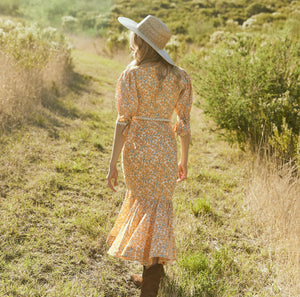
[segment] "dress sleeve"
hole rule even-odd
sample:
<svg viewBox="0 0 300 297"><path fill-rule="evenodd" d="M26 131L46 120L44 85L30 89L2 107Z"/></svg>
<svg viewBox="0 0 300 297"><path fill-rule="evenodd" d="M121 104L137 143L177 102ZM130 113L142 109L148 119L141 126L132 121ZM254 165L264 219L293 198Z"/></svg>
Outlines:
<svg viewBox="0 0 300 297"><path fill-rule="evenodd" d="M191 133L190 130L190 113L192 105L192 89L191 80L188 74L185 73L184 82L182 90L181 89L180 95L176 103L175 110L175 111L177 115L177 121L174 126L173 128L176 133L180 136L184 136Z"/></svg>
<svg viewBox="0 0 300 297"><path fill-rule="evenodd" d="M133 72L125 70L121 75L118 81L116 89L116 93L115 97L118 114L117 124L123 125L125 126L130 124L132 118L137 111L138 107L138 100L136 86L136 82L135 77Z"/></svg>

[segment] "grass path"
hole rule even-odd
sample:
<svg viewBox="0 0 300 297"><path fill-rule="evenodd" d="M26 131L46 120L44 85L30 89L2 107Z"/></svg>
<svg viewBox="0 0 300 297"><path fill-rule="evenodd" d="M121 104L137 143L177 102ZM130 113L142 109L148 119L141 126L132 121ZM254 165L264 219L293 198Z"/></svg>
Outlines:
<svg viewBox="0 0 300 297"><path fill-rule="evenodd" d="M75 70L74 82L67 94L57 99L45 100L37 113L33 114L31 122L9 136L0 136L0 296L138 296L138 291L129 280L130 271L139 272L139 266L108 257L105 239L116 218L125 194L125 187L121 177L118 192L114 195L106 186L105 179L111 148L116 112L114 108L114 91L116 80L125 66L121 63L84 52L74 50L73 55ZM205 118L200 109L194 107L192 115L193 144L190 151L190 164L189 179L178 186L174 198L175 227L178 247L178 260L176 264L166 268L167 274L160 291L160 296L281 296L274 283L274 268L269 264L270 255L251 234L243 207L244 186L248 171L246 167L245 155L236 148L232 148L222 141L214 130L213 124Z"/></svg>

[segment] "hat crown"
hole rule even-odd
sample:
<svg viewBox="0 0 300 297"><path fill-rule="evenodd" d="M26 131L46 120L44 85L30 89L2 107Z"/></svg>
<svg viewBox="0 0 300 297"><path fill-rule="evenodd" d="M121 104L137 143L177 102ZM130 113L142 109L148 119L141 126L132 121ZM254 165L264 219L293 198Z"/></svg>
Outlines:
<svg viewBox="0 0 300 297"><path fill-rule="evenodd" d="M160 49L163 49L164 47L171 37L171 33L167 26L162 21L155 17L151 15L148 15L147 17L140 22L137 26L138 30Z"/></svg>
<svg viewBox="0 0 300 297"><path fill-rule="evenodd" d="M128 29L132 31L136 34L152 47L162 58L172 65L175 65L171 58L163 48L169 40L172 34L166 25L160 20L152 15L148 15L147 17L143 19L140 23L136 23L136 22L128 18L122 17L118 17L118 21Z"/></svg>

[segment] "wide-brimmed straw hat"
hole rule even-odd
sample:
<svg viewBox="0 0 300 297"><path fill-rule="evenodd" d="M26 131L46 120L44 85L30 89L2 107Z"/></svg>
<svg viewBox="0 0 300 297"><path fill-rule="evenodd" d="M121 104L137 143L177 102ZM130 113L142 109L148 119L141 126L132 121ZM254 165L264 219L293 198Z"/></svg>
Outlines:
<svg viewBox="0 0 300 297"><path fill-rule="evenodd" d="M135 33L145 41L163 58L170 64L175 65L171 58L163 48L164 48L166 44L169 40L172 35L166 24L157 18L151 15L150 14L139 23L136 22L128 18L122 17L118 17L118 21L124 26Z"/></svg>

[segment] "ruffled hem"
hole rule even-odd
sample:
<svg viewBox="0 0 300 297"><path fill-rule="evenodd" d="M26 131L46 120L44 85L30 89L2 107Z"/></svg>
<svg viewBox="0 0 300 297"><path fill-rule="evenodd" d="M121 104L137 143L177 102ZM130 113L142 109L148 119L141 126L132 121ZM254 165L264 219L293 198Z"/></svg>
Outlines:
<svg viewBox="0 0 300 297"><path fill-rule="evenodd" d="M168 265L173 264L176 260L176 258L172 259L168 259L159 257L157 261L156 259L157 257L150 258L146 263L146 261L142 261L138 259L133 259L130 257L128 257L118 253L114 253L110 248L107 253L111 256L117 258L133 262L135 262L144 266L147 266L152 265L152 264L155 258L155 263L161 264L164 265Z"/></svg>
<svg viewBox="0 0 300 297"><path fill-rule="evenodd" d="M169 264L176 260L176 251L174 234L173 229L173 212L172 201L161 199L153 199L133 198L129 190L128 191L120 213L112 230L107 239L107 243L110 247L108 254L119 258L137 262L143 265L152 265L152 258L158 258L158 262L162 264Z"/></svg>

